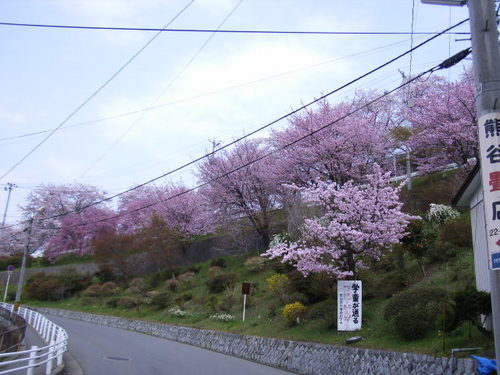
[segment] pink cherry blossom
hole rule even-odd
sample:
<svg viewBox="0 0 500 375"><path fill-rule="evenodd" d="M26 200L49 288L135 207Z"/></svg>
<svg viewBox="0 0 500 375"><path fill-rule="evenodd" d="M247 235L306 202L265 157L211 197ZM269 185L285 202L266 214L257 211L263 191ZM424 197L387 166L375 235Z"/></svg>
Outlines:
<svg viewBox="0 0 500 375"><path fill-rule="evenodd" d="M300 188L306 201L321 208L325 213L321 216L305 220L302 238L297 241L280 243L267 251L262 255L272 259L279 258L284 262L292 264L304 275L314 272L326 272L338 278L356 275L356 271L366 266L366 258L379 260L385 251L405 236L405 229L410 220L419 218L402 212L402 204L399 200L400 187L392 187L389 182L389 173L384 173L376 163L373 168L373 174L366 176L366 182L362 185L349 181L342 185L335 183L329 183L318 180L314 187Z"/></svg>

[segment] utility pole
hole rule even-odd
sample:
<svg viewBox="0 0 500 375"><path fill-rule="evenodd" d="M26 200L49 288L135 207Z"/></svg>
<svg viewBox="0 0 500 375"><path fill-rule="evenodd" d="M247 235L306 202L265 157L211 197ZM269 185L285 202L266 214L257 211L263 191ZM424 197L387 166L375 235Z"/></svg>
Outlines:
<svg viewBox="0 0 500 375"><path fill-rule="evenodd" d="M8 191L8 195L6 205L3 216L2 227L6 226L5 225L6 218L9 204L11 193L13 189L17 187L17 185L13 183L7 183L7 187L6 185L3 190Z"/></svg>
<svg viewBox="0 0 500 375"><path fill-rule="evenodd" d="M492 178L500 173L500 164L491 152L500 152L500 134L496 130L491 138L488 129L489 123L500 129L500 55L496 14L494 0L468 0L472 45L473 67L476 89L476 106L478 118L478 129L480 152L480 159L486 229L486 234L490 266L489 273L490 282L495 350L495 358L500 361L500 235L491 235L500 226L497 206L500 202L500 191L490 185ZM499 368L496 373L500 375Z"/></svg>
<svg viewBox="0 0 500 375"><path fill-rule="evenodd" d="M485 232L489 262L489 269L483 272L489 272L495 349L495 358L500 361L500 216L500 186L494 182L496 177L500 177L500 55L496 12L494 0L420 0L424 3L447 5L468 5L470 22L474 76L476 87L476 107L478 119L478 133L485 222ZM497 369L497 375L500 375L500 369Z"/></svg>
<svg viewBox="0 0 500 375"><path fill-rule="evenodd" d="M15 299L15 310L18 310L19 308L21 297L24 285L26 266L27 257L30 247L31 237L33 222L33 218L29 219L28 227L24 230L28 232L27 243L23 253L22 263L19 276Z"/></svg>

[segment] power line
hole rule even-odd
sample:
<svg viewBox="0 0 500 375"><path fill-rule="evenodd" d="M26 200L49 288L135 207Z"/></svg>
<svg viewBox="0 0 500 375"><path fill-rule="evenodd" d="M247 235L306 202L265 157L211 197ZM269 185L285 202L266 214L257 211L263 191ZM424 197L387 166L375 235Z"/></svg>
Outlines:
<svg viewBox="0 0 500 375"><path fill-rule="evenodd" d="M79 210L84 210L90 207L98 205L140 188L185 168L213 155L213 154L223 150L249 137L310 106L347 87L410 53L438 37L468 21L469 19L467 18L431 37L422 42L411 49L395 57L364 74L328 93L323 95L317 99L313 100L297 109L288 113L273 121L227 144L218 148L209 153L195 159L163 174L126 190L82 207ZM370 105L374 102L403 87L419 78L423 75L449 66L444 66L442 62L434 67L405 82L403 84L365 105ZM76 210L72 210L62 214L56 215L42 219L43 221L58 218L76 212ZM188 192L193 191L198 188L206 184L185 191ZM298 142L303 139L299 139L293 143L284 147L287 147ZM333 124L334 122L323 127L325 128ZM316 133L322 129L319 129L311 134Z"/></svg>
<svg viewBox="0 0 500 375"><path fill-rule="evenodd" d="M413 32L400 31L304 31L282 30L254 30L242 29L238 30L218 29L205 29L183 28L161 28L119 27L97 26L67 25L45 24L23 23L0 22L0 26L32 27L41 28L72 29L95 30L130 31L155 32L169 32L192 33L210 33L233 34L281 34L304 35L386 35L411 35ZM414 32L412 34L425 35L435 35L439 32L433 32L423 31L421 32ZM469 35L471 32L453 32L454 35Z"/></svg>
<svg viewBox="0 0 500 375"><path fill-rule="evenodd" d="M406 40L378 47L364 51L333 59L281 73L246 82L216 90L206 92L196 95L168 102L135 110L117 114L101 118L81 122L61 127L60 130L65 129L69 129L100 122L112 120L137 114L146 111L156 110L164 107L182 103L192 100L232 90L250 85L296 73L307 69L311 69L329 64L338 61L346 60L353 57L363 56L375 51L392 47L406 42ZM53 129L49 129L12 136L8 137L0 138L0 142L10 140L18 139L42 134L50 132Z"/></svg>
<svg viewBox="0 0 500 375"><path fill-rule="evenodd" d="M103 89L135 59L154 39L160 35L160 32L159 32L154 36L140 49L122 66L81 104L55 128L40 142L6 172L0 177L0 181L9 174L18 166L32 154L69 120L81 109L88 103ZM183 8L168 22L166 26L168 26L180 16L195 0L192 0Z"/></svg>
<svg viewBox="0 0 500 375"><path fill-rule="evenodd" d="M287 148L288 148L301 141L308 138L356 113L409 84L427 74L432 73L437 70L442 69L442 63L435 66L396 87L359 107L313 131L281 147L271 151L255 159L225 173L217 177L191 188L185 190L181 192L160 200L135 209L130 211L123 212L109 217L94 221L92 223L98 223L103 222L131 214L154 206L176 198L188 193L193 192L218 180L258 162ZM91 222L75 224L73 227L88 225Z"/></svg>
<svg viewBox="0 0 500 375"><path fill-rule="evenodd" d="M83 172L78 178L81 179L91 170L104 159L106 155L114 149L125 137L144 117L149 111L144 111L116 140L105 152L98 157L96 161ZM213 38L216 35L213 32L205 41L196 52L184 66L180 72L169 82L165 88L155 100L150 107L153 107L160 99L164 94L179 78L189 67ZM222 21L218 26L217 29L223 26L226 22L240 6L243 1L244 0L240 0L236 5ZM158 32L154 37L158 36L161 32Z"/></svg>
<svg viewBox="0 0 500 375"><path fill-rule="evenodd" d="M364 74L333 90L282 116L266 124L229 143L215 149L211 152L204 155L184 164L165 173L147 181L121 192L83 207L79 209L84 209L106 202L142 187L170 175L198 162L239 142L287 118L312 105L351 85L403 57L450 30L468 21L468 18L446 29L439 34L427 39L411 49L395 57L373 69ZM46 218L46 220L53 219L75 212L74 210L67 213ZM413 79L408 82L413 82Z"/></svg>

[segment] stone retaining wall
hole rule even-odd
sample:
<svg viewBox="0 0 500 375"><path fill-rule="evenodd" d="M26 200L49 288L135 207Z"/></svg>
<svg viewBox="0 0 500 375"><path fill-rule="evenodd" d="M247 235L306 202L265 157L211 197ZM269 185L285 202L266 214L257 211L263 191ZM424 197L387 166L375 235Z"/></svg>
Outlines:
<svg viewBox="0 0 500 375"><path fill-rule="evenodd" d="M382 351L304 342L275 339L206 330L121 318L110 316L44 308L35 308L41 312L102 325L125 329L168 339L205 348L214 351L239 357L301 374L320 375L430 375L452 374L457 375L469 375L474 373L474 362L470 359L457 359L456 370L451 374L451 359L418 354Z"/></svg>
<svg viewBox="0 0 500 375"><path fill-rule="evenodd" d="M98 271L97 265L93 263L82 263L80 264L73 264L54 266L46 267L26 268L25 280L29 280L30 277L35 274L41 272L48 274L56 274L61 272L67 269L72 269L79 273L88 273L93 274ZM20 269L15 269L12 274L10 280L10 285L13 285L17 283L19 279ZM5 285L7 280L8 275L7 271L0 271L0 284Z"/></svg>

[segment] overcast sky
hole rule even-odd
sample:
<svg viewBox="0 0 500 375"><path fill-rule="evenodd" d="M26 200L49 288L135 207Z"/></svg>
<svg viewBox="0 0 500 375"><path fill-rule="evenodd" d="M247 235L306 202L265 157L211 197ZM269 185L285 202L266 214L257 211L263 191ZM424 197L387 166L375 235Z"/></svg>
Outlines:
<svg viewBox="0 0 500 375"><path fill-rule="evenodd" d="M213 141L226 143L349 81L410 48L411 35L288 35L218 34L198 33L164 32L155 39L107 85L25 160L0 180L0 214L4 212L7 194L2 188L9 182L18 186L12 193L7 222L14 223L19 217L19 206L31 189L43 183L60 184L78 182L97 186L112 194L158 176L211 150ZM97 26L163 28L184 8L190 4L171 24L169 28L215 29L227 18L221 29L255 30L409 32L413 29L417 32L433 32L440 31L468 17L466 8L426 5L417 0L365 0L351 1L329 0L195 0L191 5L189 0L0 0L0 22ZM60 125L154 36L156 32L60 29L0 26L0 175L5 174L47 136L47 132L29 136L23 135L51 130ZM469 36L445 35L416 51L411 58L405 58L332 97L332 102L351 96L356 89L388 89L402 82L399 71L417 73L431 67L470 45L470 41L455 41ZM169 177L193 187L196 181L190 170ZM462 63L442 74L454 78L464 70ZM430 36L415 35L413 43L417 44ZM470 31L466 24L455 31ZM282 128L286 121L275 125Z"/></svg>

